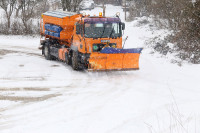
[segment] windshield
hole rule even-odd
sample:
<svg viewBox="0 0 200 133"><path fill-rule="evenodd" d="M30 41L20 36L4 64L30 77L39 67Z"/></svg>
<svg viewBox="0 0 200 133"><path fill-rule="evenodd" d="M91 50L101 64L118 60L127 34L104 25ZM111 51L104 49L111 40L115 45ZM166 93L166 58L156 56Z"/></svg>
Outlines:
<svg viewBox="0 0 200 133"><path fill-rule="evenodd" d="M121 37L121 30L120 26L121 27L119 23L95 23L93 24L89 23L85 23L85 37L88 38L114 38Z"/></svg>

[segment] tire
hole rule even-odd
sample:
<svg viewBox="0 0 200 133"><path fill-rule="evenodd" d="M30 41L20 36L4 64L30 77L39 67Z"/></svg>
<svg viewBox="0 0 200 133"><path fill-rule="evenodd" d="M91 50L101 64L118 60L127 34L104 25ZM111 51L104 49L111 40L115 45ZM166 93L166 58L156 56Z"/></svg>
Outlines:
<svg viewBox="0 0 200 133"><path fill-rule="evenodd" d="M48 45L46 43L44 46L44 50L43 51L45 59L50 60L52 60L52 58L50 54L50 49Z"/></svg>
<svg viewBox="0 0 200 133"><path fill-rule="evenodd" d="M66 53L65 56L65 60L66 64L71 65L72 64L72 60L69 54L71 53Z"/></svg>
<svg viewBox="0 0 200 133"><path fill-rule="evenodd" d="M73 50L72 57L72 68L75 70L79 70L79 66L78 57L78 52L74 51Z"/></svg>

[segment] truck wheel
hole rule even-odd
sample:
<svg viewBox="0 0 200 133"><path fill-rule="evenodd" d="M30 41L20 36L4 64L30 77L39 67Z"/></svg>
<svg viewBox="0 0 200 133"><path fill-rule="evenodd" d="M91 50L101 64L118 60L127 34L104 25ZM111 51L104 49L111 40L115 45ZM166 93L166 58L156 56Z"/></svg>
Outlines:
<svg viewBox="0 0 200 133"><path fill-rule="evenodd" d="M72 67L74 70L78 70L79 69L78 56L78 52L73 51L72 56Z"/></svg>
<svg viewBox="0 0 200 133"><path fill-rule="evenodd" d="M66 53L65 56L65 60L66 64L71 65L72 64L72 60L69 54L71 53Z"/></svg>
<svg viewBox="0 0 200 133"><path fill-rule="evenodd" d="M43 51L45 59L50 60L51 60L50 49L48 45L44 45L44 53Z"/></svg>

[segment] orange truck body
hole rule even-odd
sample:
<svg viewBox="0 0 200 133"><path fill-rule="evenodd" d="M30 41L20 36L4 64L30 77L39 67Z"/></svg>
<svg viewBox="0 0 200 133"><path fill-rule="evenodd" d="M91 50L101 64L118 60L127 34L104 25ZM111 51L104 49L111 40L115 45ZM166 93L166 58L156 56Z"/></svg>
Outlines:
<svg viewBox="0 0 200 133"><path fill-rule="evenodd" d="M142 49L122 49L122 24L121 20L117 17L111 17L93 16L93 17L69 12L57 11L49 11L42 14L40 29L41 38L41 46L42 52L46 59L58 59L72 65L73 69L77 69L76 70L85 68L89 70L135 70L139 69L139 57Z"/></svg>

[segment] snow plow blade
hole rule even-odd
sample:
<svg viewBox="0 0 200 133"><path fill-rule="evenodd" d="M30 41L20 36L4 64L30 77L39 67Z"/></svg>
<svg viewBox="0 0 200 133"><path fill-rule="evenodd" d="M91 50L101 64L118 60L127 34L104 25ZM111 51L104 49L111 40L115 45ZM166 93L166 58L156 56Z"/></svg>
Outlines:
<svg viewBox="0 0 200 133"><path fill-rule="evenodd" d="M139 57L142 50L142 48L130 49L123 49L109 48L105 48L98 53L92 53L90 56L89 61L89 65L88 70L91 71L116 70L138 70L139 68Z"/></svg>

